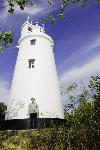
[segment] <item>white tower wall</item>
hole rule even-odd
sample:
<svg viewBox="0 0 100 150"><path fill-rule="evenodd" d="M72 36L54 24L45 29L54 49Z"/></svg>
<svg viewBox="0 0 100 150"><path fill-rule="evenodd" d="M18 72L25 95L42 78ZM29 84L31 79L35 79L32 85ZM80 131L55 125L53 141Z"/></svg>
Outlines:
<svg viewBox="0 0 100 150"><path fill-rule="evenodd" d="M53 46L54 44L52 40L49 36L45 34L43 29L42 27L41 33L39 29L41 28L37 25L33 27L33 31L29 33L26 28L31 24L27 23L23 26L22 30L21 37L19 41L19 50L18 54L14 73L13 78L11 89L11 93L10 95L9 102L7 110L7 114L6 118L7 120L14 119L21 119L28 118L28 107L31 102L30 99L35 96L36 102L39 106L39 118L63 118L63 114L60 96L60 94L57 75L53 51ZM34 68L29 68L29 64L28 60L31 59L35 59L34 64ZM35 45L30 45L30 41L34 39L36 40Z"/></svg>

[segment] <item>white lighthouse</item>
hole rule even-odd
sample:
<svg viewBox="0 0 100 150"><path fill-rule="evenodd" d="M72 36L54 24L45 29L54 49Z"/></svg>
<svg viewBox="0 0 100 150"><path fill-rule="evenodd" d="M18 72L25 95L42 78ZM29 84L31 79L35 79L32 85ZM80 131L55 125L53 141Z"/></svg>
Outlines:
<svg viewBox="0 0 100 150"><path fill-rule="evenodd" d="M16 64L13 77L10 96L7 111L6 120L19 119L24 119L29 118L28 113L28 107L31 101L29 100L34 96L39 107L39 118L59 118L63 119L63 112L61 103L60 94L57 75L54 57L53 50L54 43L51 37L46 34L44 28L44 27L39 26L37 22L34 26L28 19L22 26L21 31L21 36L18 43L19 52L18 53Z"/></svg>

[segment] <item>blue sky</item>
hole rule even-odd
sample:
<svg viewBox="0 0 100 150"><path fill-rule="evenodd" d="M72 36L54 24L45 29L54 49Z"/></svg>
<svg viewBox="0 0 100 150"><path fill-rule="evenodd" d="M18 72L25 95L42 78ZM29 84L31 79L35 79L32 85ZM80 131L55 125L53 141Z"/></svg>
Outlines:
<svg viewBox="0 0 100 150"><path fill-rule="evenodd" d="M45 24L46 33L52 37L55 43L55 58L60 85L65 84L67 85L73 82L76 82L81 80L86 81L90 78L91 74L92 75L100 74L100 27L100 4L93 4L87 6L83 8L78 5L71 5L66 8L65 14L65 18L61 21L57 20L55 21L54 25L52 25L48 23ZM1 27L3 31L5 31L9 29L12 29L14 36L14 41L10 47L2 54L0 54L0 101L3 101L7 103L8 98L13 74L14 68L16 61L18 51L19 50L15 48L20 37L20 33L22 24L26 21L27 17L30 16L30 19L34 21L33 22L45 16L45 14L49 12L50 14L55 13L58 7L57 3L53 4L57 7L53 8L50 8L47 3L47 0L38 0L41 2L40 3L34 6L34 10L33 8L26 7L24 11L20 11L18 7L16 5L15 8L15 12L12 16L7 12L8 8L7 3L6 4L7 7L3 8L5 9L0 8L0 27Z"/></svg>

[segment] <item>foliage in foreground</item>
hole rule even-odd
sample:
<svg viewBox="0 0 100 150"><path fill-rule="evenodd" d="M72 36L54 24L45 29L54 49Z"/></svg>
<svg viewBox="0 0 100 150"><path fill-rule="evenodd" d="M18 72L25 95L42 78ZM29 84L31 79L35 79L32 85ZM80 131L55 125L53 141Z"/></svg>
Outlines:
<svg viewBox="0 0 100 150"><path fill-rule="evenodd" d="M20 150L18 149L23 150L52 150L54 149L59 150L57 149L61 150L64 149L64 150L66 149L66 145L63 144L67 142L66 140L65 142L64 134L66 133L64 129L65 128L54 128L50 129L42 129L26 131L14 131L16 132L10 131L0 132L1 141L0 146L1 149L4 150L2 149L8 150L15 149ZM67 141L67 138L66 139Z"/></svg>
<svg viewBox="0 0 100 150"><path fill-rule="evenodd" d="M98 150L100 146L100 76L92 76L90 81L88 85L88 89L87 90L84 86L81 93L75 97L72 94L71 97L71 104L69 104L73 107L70 107L71 110L69 114L68 109L67 109L65 116L69 123L69 130L68 132L70 133L69 138L71 149L86 150ZM73 90L77 87L75 83L74 86L71 86L69 91L69 89L66 90L71 92ZM75 104L75 100L78 105L77 106L76 108ZM74 97L74 103L72 100ZM87 98L91 97L90 100ZM66 105L66 107L68 106L70 105Z"/></svg>
<svg viewBox="0 0 100 150"><path fill-rule="evenodd" d="M87 102L81 102L80 107L74 110L74 112L70 114L66 115L66 119L69 120L70 125L70 142L72 150L74 149L83 150L98 150L100 146L100 114L98 117L97 110L99 107L100 109L100 104L97 109L94 107L98 105L96 103L100 102L100 95L98 96L96 96L94 102L96 105L91 104L93 103Z"/></svg>
<svg viewBox="0 0 100 150"><path fill-rule="evenodd" d="M1 125L4 121L5 117L5 112L7 108L7 106L2 102L0 102L0 128L1 130Z"/></svg>
<svg viewBox="0 0 100 150"><path fill-rule="evenodd" d="M41 129L25 131L8 131L0 132L0 138L1 144L0 142L1 147L0 148L6 150L10 150L14 149L21 150L48 150L99 150L100 146L100 77L98 76L94 76L96 77L92 77L89 84L89 86L90 90L91 88L93 101L87 101L87 99L82 100L84 99L83 98L87 97L86 91L81 94L79 98L79 103L78 107L74 107L70 112L66 111L65 118L67 121L67 125L65 126L55 127L47 129ZM68 90L68 91L73 89L72 85ZM74 86L75 88L75 83Z"/></svg>

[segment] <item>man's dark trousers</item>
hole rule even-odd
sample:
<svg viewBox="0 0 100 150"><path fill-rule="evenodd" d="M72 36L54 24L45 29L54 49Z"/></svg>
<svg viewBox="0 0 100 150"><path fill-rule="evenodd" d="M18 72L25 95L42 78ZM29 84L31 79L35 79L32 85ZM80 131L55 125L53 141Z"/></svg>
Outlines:
<svg viewBox="0 0 100 150"><path fill-rule="evenodd" d="M35 128L37 128L37 113L31 113L30 116L30 129Z"/></svg>

